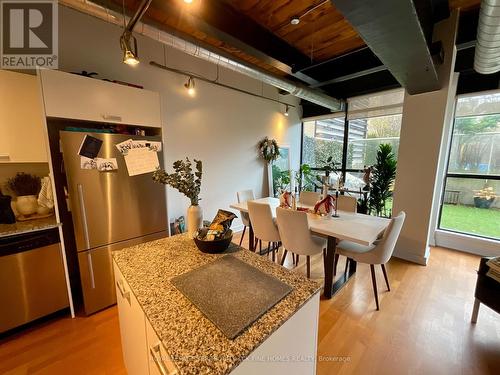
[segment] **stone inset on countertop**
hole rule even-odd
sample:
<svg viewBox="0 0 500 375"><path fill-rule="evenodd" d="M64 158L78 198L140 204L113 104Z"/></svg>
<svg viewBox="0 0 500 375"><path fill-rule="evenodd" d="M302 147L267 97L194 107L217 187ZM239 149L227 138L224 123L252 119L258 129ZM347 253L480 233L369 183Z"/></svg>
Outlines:
<svg viewBox="0 0 500 375"><path fill-rule="evenodd" d="M292 291L292 287L279 280L240 260L231 255L227 255L213 262L171 279L172 284L186 296L209 319L222 331L227 338L233 339L251 324Z"/></svg>
<svg viewBox="0 0 500 375"><path fill-rule="evenodd" d="M20 221L12 224L0 224L0 237L4 237L14 235L43 230L50 229L59 226L54 215L44 218L24 221Z"/></svg>
<svg viewBox="0 0 500 375"><path fill-rule="evenodd" d="M172 237L146 243L114 252L113 257L152 326L181 374L209 374L220 375L227 374L249 355L311 298L320 290L321 284L308 279L296 272L288 270L254 253L232 244L226 252L269 275L273 276L292 287L292 291L233 340L229 339L193 304L169 282L173 278L221 258L224 254L206 254L199 251L192 240L186 235L177 235Z"/></svg>

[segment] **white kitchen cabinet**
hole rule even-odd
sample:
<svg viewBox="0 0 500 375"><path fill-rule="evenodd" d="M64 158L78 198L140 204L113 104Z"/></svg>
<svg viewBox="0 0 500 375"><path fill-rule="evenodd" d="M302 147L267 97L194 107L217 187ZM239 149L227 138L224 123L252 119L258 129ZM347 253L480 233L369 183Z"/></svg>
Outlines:
<svg viewBox="0 0 500 375"><path fill-rule="evenodd" d="M0 70L0 163L11 162L48 162L45 132L45 124L43 120L43 110L39 85L36 76L4 70Z"/></svg>
<svg viewBox="0 0 500 375"><path fill-rule="evenodd" d="M149 375L174 375L179 374L177 370L164 347L148 320L146 318L146 328L147 340L149 359Z"/></svg>
<svg viewBox="0 0 500 375"><path fill-rule="evenodd" d="M145 316L139 304L123 276L116 265L114 263L114 271L116 287L116 291L120 328L123 356L128 375L144 375L149 373L146 332L146 323Z"/></svg>
<svg viewBox="0 0 500 375"><path fill-rule="evenodd" d="M156 92L130 87L101 80L54 70L40 70L46 116L50 117L132 125L161 128L160 95Z"/></svg>

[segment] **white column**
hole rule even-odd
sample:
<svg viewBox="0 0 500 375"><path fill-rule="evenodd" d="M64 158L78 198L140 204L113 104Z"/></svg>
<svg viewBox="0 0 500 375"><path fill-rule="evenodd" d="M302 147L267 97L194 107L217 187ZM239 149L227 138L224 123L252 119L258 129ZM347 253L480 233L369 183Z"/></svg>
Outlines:
<svg viewBox="0 0 500 375"><path fill-rule="evenodd" d="M451 85L456 55L455 39L458 22L458 13L454 12L449 18L436 24L434 30L434 41L441 41L445 52L444 61L438 68L438 72L441 90L415 95L405 93L396 180L395 184L393 214L404 211L408 214L393 255L410 261L425 265L429 255L429 233L433 230L431 218L434 206L439 204L439 194L435 194L436 188L436 178L438 174L440 157L441 148L446 120L453 107L448 105L449 96L456 94L450 91L455 85Z"/></svg>

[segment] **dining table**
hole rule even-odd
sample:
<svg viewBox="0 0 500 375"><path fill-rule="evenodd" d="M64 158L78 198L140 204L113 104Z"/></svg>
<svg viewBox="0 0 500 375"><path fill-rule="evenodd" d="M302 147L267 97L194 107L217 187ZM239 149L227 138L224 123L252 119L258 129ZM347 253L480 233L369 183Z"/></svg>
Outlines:
<svg viewBox="0 0 500 375"><path fill-rule="evenodd" d="M367 246L375 242L382 234L390 223L390 219L363 214L341 211L337 211L335 218L332 214L326 215L321 215L314 213L311 206L304 205L298 202L297 207L307 210L308 224L310 230L313 234L327 238L327 246L326 255L324 258L324 271L325 275L324 286L324 297L330 299L336 293L355 275L357 263L352 259L348 258L345 270L341 276L334 282L335 253L338 242L344 240ZM253 200L255 202L267 204L271 207L272 217L276 217L276 208L280 206L280 199L272 197L266 197ZM243 202L231 204L230 207L241 212L248 213L248 206L247 201ZM254 250L254 233L250 221L249 234L249 248Z"/></svg>

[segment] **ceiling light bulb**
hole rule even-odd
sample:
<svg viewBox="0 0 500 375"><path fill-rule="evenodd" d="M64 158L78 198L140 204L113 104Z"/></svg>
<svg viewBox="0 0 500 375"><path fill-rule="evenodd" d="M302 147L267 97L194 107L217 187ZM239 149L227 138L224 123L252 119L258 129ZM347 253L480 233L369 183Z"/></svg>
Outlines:
<svg viewBox="0 0 500 375"><path fill-rule="evenodd" d="M286 109L285 110L284 115L288 117L289 115L289 107L290 106L286 105Z"/></svg>
<svg viewBox="0 0 500 375"><path fill-rule="evenodd" d="M123 63L127 64L128 65L134 66L138 65L140 61L139 60L132 52L127 50L124 54Z"/></svg>
<svg viewBox="0 0 500 375"><path fill-rule="evenodd" d="M190 4L194 1L192 0L184 0L185 3Z"/></svg>
<svg viewBox="0 0 500 375"><path fill-rule="evenodd" d="M187 90L187 91L190 96L194 96L195 92L195 84L194 79L193 77L189 77L187 82L184 85L184 86Z"/></svg>
<svg viewBox="0 0 500 375"><path fill-rule="evenodd" d="M300 18L298 17L293 17L292 19L291 17L290 23L293 25L298 25L300 22Z"/></svg>

